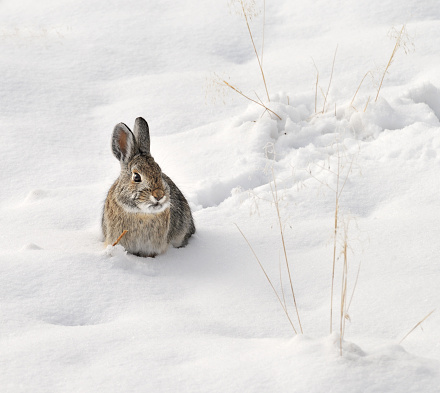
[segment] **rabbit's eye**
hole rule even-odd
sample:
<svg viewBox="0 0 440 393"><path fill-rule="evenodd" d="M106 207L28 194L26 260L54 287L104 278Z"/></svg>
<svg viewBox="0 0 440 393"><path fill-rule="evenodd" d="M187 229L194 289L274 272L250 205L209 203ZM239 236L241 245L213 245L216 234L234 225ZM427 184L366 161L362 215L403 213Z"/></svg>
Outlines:
<svg viewBox="0 0 440 393"><path fill-rule="evenodd" d="M137 183L141 182L142 179L141 178L140 174L136 172L134 172L132 176L132 180Z"/></svg>

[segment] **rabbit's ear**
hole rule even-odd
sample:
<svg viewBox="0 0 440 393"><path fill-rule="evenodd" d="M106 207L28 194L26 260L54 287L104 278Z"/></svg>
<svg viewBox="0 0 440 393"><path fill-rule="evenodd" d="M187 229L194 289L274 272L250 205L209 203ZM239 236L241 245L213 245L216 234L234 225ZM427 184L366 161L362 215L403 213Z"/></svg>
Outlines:
<svg viewBox="0 0 440 393"><path fill-rule="evenodd" d="M135 121L134 130L133 130L135 138L137 142L139 150L143 153L151 154L150 153L150 144L149 127L146 121L142 117L138 117Z"/></svg>
<svg viewBox="0 0 440 393"><path fill-rule="evenodd" d="M135 138L133 134L127 126L123 123L120 123L115 126L112 137L112 151L116 158L121 162L126 163L134 156L136 148L135 143Z"/></svg>

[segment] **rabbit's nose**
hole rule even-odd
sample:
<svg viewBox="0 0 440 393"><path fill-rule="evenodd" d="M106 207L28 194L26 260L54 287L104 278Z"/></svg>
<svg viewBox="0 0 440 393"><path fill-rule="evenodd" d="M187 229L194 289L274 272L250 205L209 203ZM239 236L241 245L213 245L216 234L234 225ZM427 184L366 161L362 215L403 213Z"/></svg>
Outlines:
<svg viewBox="0 0 440 393"><path fill-rule="evenodd" d="M159 189L155 189L154 191L153 189L152 196L158 201L159 201L163 198L165 194L163 190Z"/></svg>

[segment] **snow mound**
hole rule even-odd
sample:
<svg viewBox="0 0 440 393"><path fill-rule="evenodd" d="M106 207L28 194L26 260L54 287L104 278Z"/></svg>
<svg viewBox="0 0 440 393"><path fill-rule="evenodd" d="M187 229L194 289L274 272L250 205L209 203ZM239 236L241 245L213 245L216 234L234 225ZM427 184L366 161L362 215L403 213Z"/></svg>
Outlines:
<svg viewBox="0 0 440 393"><path fill-rule="evenodd" d="M42 250L42 248L37 245L33 243L30 243L28 244L24 246L23 245L22 251L27 251L38 250Z"/></svg>
<svg viewBox="0 0 440 393"><path fill-rule="evenodd" d="M440 89L431 83L427 82L421 85L410 89L407 94L408 98L412 99L416 103L422 103L426 104L433 113L438 121L440 118Z"/></svg>

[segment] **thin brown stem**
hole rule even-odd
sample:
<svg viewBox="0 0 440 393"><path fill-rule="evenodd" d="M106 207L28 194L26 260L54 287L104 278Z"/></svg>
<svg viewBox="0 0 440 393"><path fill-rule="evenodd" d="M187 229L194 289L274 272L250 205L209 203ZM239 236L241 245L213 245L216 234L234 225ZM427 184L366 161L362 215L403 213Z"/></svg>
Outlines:
<svg viewBox="0 0 440 393"><path fill-rule="evenodd" d="M354 95L350 104L350 106L353 106L353 103L358 93L363 82L369 73L370 75L371 73L371 71L368 71L364 76L361 81Z"/></svg>
<svg viewBox="0 0 440 393"><path fill-rule="evenodd" d="M221 80L224 85L230 88L242 96L250 101L255 103L261 106L271 113L275 115L278 119L282 120L280 116L276 113L263 104L253 99L246 95L236 88L230 84L226 81L222 79L223 80Z"/></svg>
<svg viewBox="0 0 440 393"><path fill-rule="evenodd" d="M348 313L349 310L353 299L354 293L356 289L360 272L361 264L360 262L358 268L358 269L354 285L350 299L347 307L346 312Z"/></svg>
<svg viewBox="0 0 440 393"><path fill-rule="evenodd" d="M331 74L327 91L325 95L323 108L322 112L324 114L327 101L328 96L330 89L331 84L333 76L335 62L338 46L338 44L335 50L332 66Z"/></svg>
<svg viewBox="0 0 440 393"><path fill-rule="evenodd" d="M123 237L128 231L129 230L124 230L122 233L115 242L112 246L116 246Z"/></svg>
<svg viewBox="0 0 440 393"><path fill-rule="evenodd" d="M317 112L317 99L318 89L319 75L319 71L315 63L313 57L312 60L315 67L317 73L315 87L315 115Z"/></svg>
<svg viewBox="0 0 440 393"><path fill-rule="evenodd" d="M380 82L379 86L375 100L375 102L377 101L381 88L382 85L386 74L393 61L394 57L397 52L399 47L400 47L400 43L402 38L403 33L405 29L406 25L404 24L397 37L395 46L394 47L391 55L387 65L382 76L381 82Z"/></svg>
<svg viewBox="0 0 440 393"><path fill-rule="evenodd" d="M245 20L249 33L254 50L259 66L262 76L267 96L269 103L270 99L268 91L266 82L265 77L258 53L258 52L255 45L252 33L250 27L248 19L247 14L244 7L243 1L241 0L241 4Z"/></svg>
<svg viewBox="0 0 440 393"><path fill-rule="evenodd" d="M258 96L257 92L254 91L255 94L257 98L260 103L260 104L264 106L264 104L260 97Z"/></svg>
<svg viewBox="0 0 440 393"><path fill-rule="evenodd" d="M416 328L422 323L432 314L437 310L435 309L434 309L412 328L400 341L399 344L401 344Z"/></svg>
<svg viewBox="0 0 440 393"><path fill-rule="evenodd" d="M323 186L327 187L328 188L333 192L335 192L335 190L328 184L319 179L314 175L313 175L311 171L308 171L308 172L312 178L316 180L318 182Z"/></svg>
<svg viewBox="0 0 440 393"><path fill-rule="evenodd" d="M350 166L348 170L341 188L340 188L339 192L339 196L338 199L340 197L344 189L348 179L349 175L351 172L355 156L353 154L352 159L350 163ZM338 181L339 179L339 170L338 172Z"/></svg>
<svg viewBox="0 0 440 393"><path fill-rule="evenodd" d="M366 111L371 98L371 96L369 96L366 104L363 111L365 114Z"/></svg>
<svg viewBox="0 0 440 393"><path fill-rule="evenodd" d="M279 253L279 272L280 284L282 295L284 306L287 310L287 307L285 297L284 287L282 278L281 261L281 257Z"/></svg>
<svg viewBox="0 0 440 393"><path fill-rule="evenodd" d="M235 224L237 228L245 240L251 250L253 254L264 274L271 287L277 298L279 302L295 333L296 334L297 334L297 330L296 330L292 321L288 313L286 308L284 306L282 301L270 279L263 266L255 252L252 246L244 234L238 226L239 225Z"/></svg>
<svg viewBox="0 0 440 393"><path fill-rule="evenodd" d="M347 233L345 233L344 245L343 252L344 259L343 268L342 280L341 291L341 295L340 318L340 354L342 357L342 342L344 337L345 331L345 324L347 312L346 311L347 289L348 266L347 251Z"/></svg>
<svg viewBox="0 0 440 393"><path fill-rule="evenodd" d="M271 189L275 206L276 208L279 225L280 232L283 248L285 259L290 285L293 300L301 333L303 333L303 331L299 313L296 300L295 294L293 288L293 283L289 265L286 247L285 242L283 227L280 213L279 208L279 203L277 189L276 181L273 169L272 167L272 171L274 186L274 190L271 184Z"/></svg>
<svg viewBox="0 0 440 393"><path fill-rule="evenodd" d="M339 205L339 190L340 168L340 155L338 150L338 161L337 178L335 196L335 204L334 227L334 233L333 256L332 273L331 290L331 294L330 317L330 335L332 332L333 302L335 270L336 262L337 237L338 229Z"/></svg>

